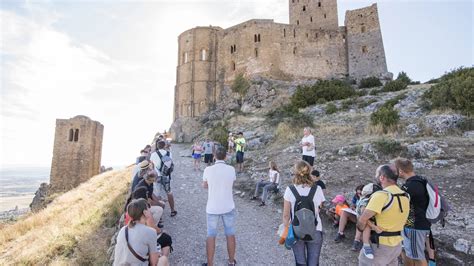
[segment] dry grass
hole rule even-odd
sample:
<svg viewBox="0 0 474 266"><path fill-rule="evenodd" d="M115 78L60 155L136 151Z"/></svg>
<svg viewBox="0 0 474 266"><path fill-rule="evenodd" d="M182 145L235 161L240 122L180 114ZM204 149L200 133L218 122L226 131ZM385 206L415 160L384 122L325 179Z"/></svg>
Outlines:
<svg viewBox="0 0 474 266"><path fill-rule="evenodd" d="M98 238L104 231L104 226L110 226L114 224L114 220L123 207L125 195L128 189L131 173L131 168L120 171L113 171L92 177L89 181L70 191L58 197L45 209L13 224L5 226L0 230L0 265L14 265L18 264L31 265L43 265L48 264L59 265L82 264L87 262L83 260L86 256L105 261L104 249L107 250L107 245L98 244ZM87 251L79 248L87 246L91 249ZM105 244L109 239L101 239Z"/></svg>
<svg viewBox="0 0 474 266"><path fill-rule="evenodd" d="M345 125L340 125L332 123L322 123L316 125L315 133L319 136L332 136L343 135L345 136L350 135L354 135L356 132L356 130L353 126L349 124Z"/></svg>
<svg viewBox="0 0 474 266"><path fill-rule="evenodd" d="M297 128L293 127L288 123L284 122L280 122L275 130L276 142L281 144L282 143L288 143L297 141L301 137L303 130L302 128Z"/></svg>

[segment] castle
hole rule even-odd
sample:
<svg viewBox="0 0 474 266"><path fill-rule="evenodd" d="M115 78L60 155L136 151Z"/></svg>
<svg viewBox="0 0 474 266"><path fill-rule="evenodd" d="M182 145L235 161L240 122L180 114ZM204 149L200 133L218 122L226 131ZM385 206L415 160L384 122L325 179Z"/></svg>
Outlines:
<svg viewBox="0 0 474 266"><path fill-rule="evenodd" d="M85 116L80 115L70 119L56 119L56 125L52 164L51 169L50 183L52 191L63 191L68 190L77 186L91 177L98 174L101 166L101 155L104 125Z"/></svg>
<svg viewBox="0 0 474 266"><path fill-rule="evenodd" d="M387 70L384 48L376 4L363 8L345 12L345 26L338 26L337 0L289 0L289 24L276 23L272 20L253 19L226 29L214 26L193 28L182 33L178 38L178 61L174 105L174 120L183 117L199 117L219 101L219 96L224 86L230 84L238 74L242 73L246 76L259 75L265 77L284 80L301 79L316 79L347 78L357 80L372 76L382 79L391 79L391 74Z"/></svg>

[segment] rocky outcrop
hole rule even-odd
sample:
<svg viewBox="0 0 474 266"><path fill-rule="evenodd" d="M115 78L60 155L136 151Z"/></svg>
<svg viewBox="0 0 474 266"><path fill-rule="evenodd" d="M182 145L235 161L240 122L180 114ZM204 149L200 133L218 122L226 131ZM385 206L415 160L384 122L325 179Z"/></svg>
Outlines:
<svg viewBox="0 0 474 266"><path fill-rule="evenodd" d="M36 212L40 210L45 208L48 202L47 203L47 198L49 194L50 186L46 183L42 183L36 192L32 202L30 206L31 211Z"/></svg>
<svg viewBox="0 0 474 266"><path fill-rule="evenodd" d="M458 128L464 117L462 115L456 114L448 115L430 115L426 116L425 121L426 126L431 129L434 134L439 135L445 135L451 130Z"/></svg>

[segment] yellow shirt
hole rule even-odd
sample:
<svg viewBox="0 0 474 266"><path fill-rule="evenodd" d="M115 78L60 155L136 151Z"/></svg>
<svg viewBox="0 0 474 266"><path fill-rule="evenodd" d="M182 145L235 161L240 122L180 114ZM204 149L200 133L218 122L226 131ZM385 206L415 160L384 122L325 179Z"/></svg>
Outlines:
<svg viewBox="0 0 474 266"><path fill-rule="evenodd" d="M244 147L246 142L244 138L242 137L240 138L238 138L234 141L236 145L236 151L239 151L244 152Z"/></svg>
<svg viewBox="0 0 474 266"><path fill-rule="evenodd" d="M382 208L388 203L390 198L388 193L381 191L373 194L371 197L366 209L370 210L376 213L375 218L378 226L384 230L382 231L391 232L402 231L408 217L410 208L409 203L409 199L406 197L400 197L401 205L403 209L401 213L397 198L393 196L393 200L391 206L382 212ZM404 239L400 236L395 236L385 237L381 236L379 239L379 244L390 246L397 246ZM385 188L384 190L393 194L404 193L397 185L393 185Z"/></svg>

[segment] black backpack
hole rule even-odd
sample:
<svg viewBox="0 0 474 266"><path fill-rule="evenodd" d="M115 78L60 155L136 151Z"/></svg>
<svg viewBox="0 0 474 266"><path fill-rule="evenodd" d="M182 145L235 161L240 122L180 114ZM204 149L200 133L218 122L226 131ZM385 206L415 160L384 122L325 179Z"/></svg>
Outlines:
<svg viewBox="0 0 474 266"><path fill-rule="evenodd" d="M289 187L296 199L294 207L294 213L292 223L294 233L297 238L304 241L311 241L316 239L316 227L318 223L317 216L315 212L315 208L313 200L317 189L316 185L312 186L308 195L306 196L300 196L294 185L289 186Z"/></svg>

